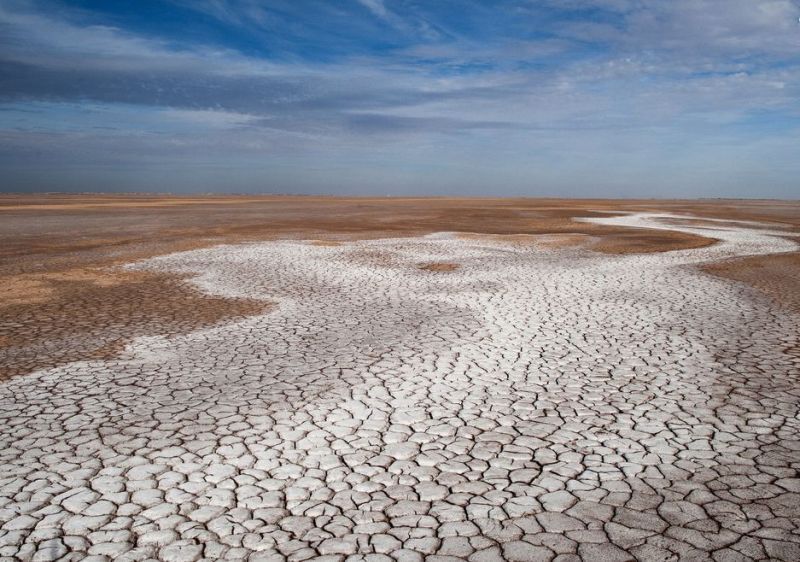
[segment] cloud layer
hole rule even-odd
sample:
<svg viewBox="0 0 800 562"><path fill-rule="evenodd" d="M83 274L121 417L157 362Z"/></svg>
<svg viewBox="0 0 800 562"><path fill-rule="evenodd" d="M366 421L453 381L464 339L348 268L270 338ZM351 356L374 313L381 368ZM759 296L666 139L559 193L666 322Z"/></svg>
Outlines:
<svg viewBox="0 0 800 562"><path fill-rule="evenodd" d="M213 0L137 3L136 11L14 0L0 4L0 162L6 173L5 190L123 190L498 194L519 195L753 196L800 197L800 3L786 0L563 0L487 2L416 2L408 0L353 0L349 3Z"/></svg>

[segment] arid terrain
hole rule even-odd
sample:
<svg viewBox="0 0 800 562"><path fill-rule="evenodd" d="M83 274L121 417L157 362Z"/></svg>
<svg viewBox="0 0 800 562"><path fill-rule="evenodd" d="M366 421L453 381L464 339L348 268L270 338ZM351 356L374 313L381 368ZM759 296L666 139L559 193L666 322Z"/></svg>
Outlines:
<svg viewBox="0 0 800 562"><path fill-rule="evenodd" d="M0 279L4 288L0 301L5 321L0 324L0 379L36 369L79 359L111 357L133 336L180 333L264 309L269 303L215 298L198 292L175 274L125 271L114 266L158 255L228 243L278 239L312 239L323 245L349 240L415 236L445 231L465 234L540 235L539 245L579 244L597 252L613 254L657 252L712 244L711 238L676 231L636 230L573 221L578 217L602 216L608 212L655 211L689 214L718 219L761 221L800 235L800 204L779 202L703 201L663 201L456 199L416 199L301 197L254 197L78 196L51 195L47 196L0 196ZM800 253L713 265L716 274L743 280L797 308ZM761 275L765 267L772 269L768 275Z"/></svg>
<svg viewBox="0 0 800 562"><path fill-rule="evenodd" d="M0 558L28 560L358 560L799 560L800 549L800 202L416 198L69 196L0 196Z"/></svg>

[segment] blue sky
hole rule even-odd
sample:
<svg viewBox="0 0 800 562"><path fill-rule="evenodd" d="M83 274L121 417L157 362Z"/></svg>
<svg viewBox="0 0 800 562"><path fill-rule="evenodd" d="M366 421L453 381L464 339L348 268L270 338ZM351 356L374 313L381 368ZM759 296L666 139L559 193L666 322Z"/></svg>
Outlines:
<svg viewBox="0 0 800 562"><path fill-rule="evenodd" d="M0 0L0 190L225 192L686 197L800 197L800 0L272 0L74 1Z"/></svg>

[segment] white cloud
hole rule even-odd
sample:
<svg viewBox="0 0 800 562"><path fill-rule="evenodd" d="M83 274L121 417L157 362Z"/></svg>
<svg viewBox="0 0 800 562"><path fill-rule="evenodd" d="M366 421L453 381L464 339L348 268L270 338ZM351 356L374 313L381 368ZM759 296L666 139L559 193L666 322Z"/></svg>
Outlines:
<svg viewBox="0 0 800 562"><path fill-rule="evenodd" d="M233 128L252 123L262 118L255 115L228 111L206 110L166 109L161 112L162 116L167 119L199 126L215 128Z"/></svg>
<svg viewBox="0 0 800 562"><path fill-rule="evenodd" d="M0 59L43 67L55 68L74 67L116 71L158 71L163 70L186 71L201 68L206 72L217 74L268 74L276 67L265 61L246 57L232 50L193 46L176 47L165 41L133 34L115 27L100 25L81 25L29 11L7 9L0 5L0 45L2 52Z"/></svg>
<svg viewBox="0 0 800 562"><path fill-rule="evenodd" d="M517 175L551 164L566 175L567 161L576 154L597 167L628 164L634 177L651 158L696 164L688 149L703 150L722 161L751 147L778 146L783 159L798 132L775 135L772 144L762 141L770 132L735 132L736 124L765 111L800 118L800 53L797 3L781 0L673 0L574 0L550 5L575 9L593 7L615 12L607 24L587 21L574 14L553 26L561 37L530 40L472 37L429 42L416 39L390 54L335 57L335 62L290 62L245 56L231 49L170 42L109 26L82 25L79 12L67 18L34 10L30 4L0 4L0 64L9 65L0 99L15 102L5 115L43 99L86 107L93 100L109 111L89 119L73 110L68 120L60 107L25 131L5 125L6 153L34 153L38 145L61 155L102 153L110 160L139 157L158 161L202 159L297 157L299 162L351 160L373 166L432 165L436 158L466 167L485 163L487 172L517 167ZM249 16L221 0L207 0L203 10L233 22ZM373 15L393 25L401 17L376 0L359 0ZM92 122L116 125L115 132L78 129ZM576 39L601 43L603 47L585 55ZM369 27L380 27L361 9ZM0 126L14 123L0 112ZM256 1L242 4L263 11ZM413 15L402 14L408 23L413 27ZM397 155L397 164L383 159Z"/></svg>
<svg viewBox="0 0 800 562"><path fill-rule="evenodd" d="M569 36L605 42L632 50L650 50L691 53L700 58L711 56L751 56L767 54L796 56L800 47L800 3L792 0L643 0L636 1L616 0L574 0L560 6L576 8L597 8L614 10L620 14L615 25L601 24L584 21L564 23L563 29Z"/></svg>
<svg viewBox="0 0 800 562"><path fill-rule="evenodd" d="M387 9L385 5L383 0L356 0L365 7L375 15L380 18L386 19L390 16L390 12Z"/></svg>

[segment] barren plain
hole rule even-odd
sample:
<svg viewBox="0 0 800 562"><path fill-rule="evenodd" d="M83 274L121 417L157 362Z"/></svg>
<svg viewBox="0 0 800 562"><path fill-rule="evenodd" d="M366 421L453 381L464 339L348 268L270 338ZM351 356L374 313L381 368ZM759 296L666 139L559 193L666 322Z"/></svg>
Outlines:
<svg viewBox="0 0 800 562"><path fill-rule="evenodd" d="M307 197L0 196L0 558L11 560L607 560L800 560L800 253L800 203L770 201L643 201L517 199L374 199Z"/></svg>

